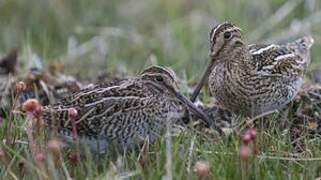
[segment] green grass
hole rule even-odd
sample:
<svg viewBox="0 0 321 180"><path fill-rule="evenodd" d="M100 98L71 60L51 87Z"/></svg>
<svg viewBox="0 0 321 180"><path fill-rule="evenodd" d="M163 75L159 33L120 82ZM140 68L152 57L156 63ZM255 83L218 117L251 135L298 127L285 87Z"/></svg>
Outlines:
<svg viewBox="0 0 321 180"><path fill-rule="evenodd" d="M260 27L284 4L290 2L283 0L236 0L201 1L193 0L152 0L125 1L111 0L107 1L91 0L49 1L27 0L8 0L0 2L0 52L3 54L13 47L17 47L20 52L20 75L23 76L28 67L28 63L33 53L38 55L44 60L45 64L58 60L63 61L66 65L65 74L79 75L83 80L93 80L100 72L119 72L124 71L129 74L135 74L150 64L155 63L172 67L181 79L183 88L189 83L195 82L200 76L208 59L208 33L211 27L218 22L230 21L240 26L243 30L245 39L250 36L249 43L264 41L273 37L278 37L283 30L290 28L289 32L293 30L296 24L299 29L306 23L311 23L308 30L288 37L281 36L288 41L306 34L312 34L315 39L315 44L312 50L312 63L309 68L308 75L310 71L319 68L321 56L320 48L321 26L319 21L313 21L307 18L321 10L321 2L316 0L304 1L298 0L298 5L281 21L260 36L253 36L253 32ZM287 157L291 154L296 152L291 143L289 132L278 130L278 122L272 120L276 128L259 130L255 143L257 152L248 162L241 161L239 157L239 150L241 146L240 133L236 132L230 136L219 141L196 136L193 130L188 130L173 138L172 161L172 171L174 179L185 179L187 175L187 163L191 162L191 179L198 178L193 170L195 163L199 160L204 160L208 162L210 167L210 179L314 179L321 176L321 146L320 139L310 140L304 139L305 150L297 156L297 160ZM2 148L7 154L10 164L0 164L0 179L14 178L35 179L67 179L67 172L71 174L77 179L108 179L119 177L130 171L136 174L130 179L162 179L166 174L166 146L164 137L151 146L146 156L146 167L142 168L137 161L138 153L132 153L116 160L106 157L88 157L75 166L67 159L67 151L61 161L57 164L58 170L53 169L49 162L47 173L39 168L31 158L29 149L26 144L25 119L20 117L15 117L10 136L15 138L21 142L8 147L2 143ZM103 41L86 53L74 59L68 57L68 44L75 40L79 46L89 41L94 37ZM6 137L4 129L8 124L8 120L4 120L0 126L0 137ZM40 136L40 144L47 145L44 137L47 132L43 132ZM101 52L100 47L107 52L100 59L95 56ZM189 150L195 136L193 151ZM69 171L64 171L62 167L66 167ZM205 102L209 101L207 94Z"/></svg>
<svg viewBox="0 0 321 180"><path fill-rule="evenodd" d="M191 130L185 131L174 137L171 151L173 159L171 169L174 179L185 179L187 175L187 167L190 162L192 180L197 178L194 170L194 163L200 160L208 161L210 170L209 179L238 179L242 177L245 179L283 179L286 177L293 179L299 179L303 178L311 179L320 176L321 158L320 145L320 138L313 141L305 141L306 150L295 157L290 156L296 152L290 142L289 133L281 134L272 129L258 132L257 138L252 146L253 153L248 161L240 160L239 151L242 143L240 138L240 134L236 132L229 136L220 140L215 140L198 136ZM144 168L138 163L139 152L137 151L117 158L114 156L100 156L87 153L76 165L69 160L68 155L70 152L66 149L62 158L56 165L53 165L51 153L46 154L48 166L44 170L38 167L32 159L26 142L19 141L12 146L3 145L2 149L8 153L7 158L11 160L8 166L3 165L0 171L1 178L7 178L15 176L26 179L58 179L66 179L66 173L63 169L64 166L75 179L95 178L104 179L104 177L117 178L132 173L131 179L143 178L144 179L160 179L166 175L166 159L167 157L165 139L161 138L144 153ZM23 119L19 119L14 126L14 133L17 140L26 140L23 128ZM46 141L42 137L48 132L44 131L38 136L40 144L44 146ZM10 171L6 171L4 167L10 167ZM15 175L7 174L11 173Z"/></svg>

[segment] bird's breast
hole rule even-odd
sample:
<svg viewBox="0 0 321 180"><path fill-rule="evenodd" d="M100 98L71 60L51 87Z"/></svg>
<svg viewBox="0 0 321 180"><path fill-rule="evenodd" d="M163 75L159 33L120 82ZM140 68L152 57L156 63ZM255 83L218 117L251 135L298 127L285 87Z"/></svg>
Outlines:
<svg viewBox="0 0 321 180"><path fill-rule="evenodd" d="M250 97L255 85L256 81L249 72L245 71L238 71L238 69L234 69L230 67L226 66L218 66L213 69L209 78L209 86L211 94L213 95L220 105L230 110L230 111L237 112L242 111L248 106L250 106Z"/></svg>

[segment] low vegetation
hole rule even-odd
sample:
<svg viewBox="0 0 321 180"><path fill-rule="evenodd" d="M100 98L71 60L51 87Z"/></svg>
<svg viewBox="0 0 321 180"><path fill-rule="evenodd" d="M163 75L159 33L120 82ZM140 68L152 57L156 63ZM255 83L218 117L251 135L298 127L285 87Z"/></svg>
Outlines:
<svg viewBox="0 0 321 180"><path fill-rule="evenodd" d="M26 1L12 0L0 2L0 52L4 58L9 51L18 54L16 69L9 78L8 73L0 71L0 87L11 87L11 93L1 94L0 131L0 179L166 179L315 179L321 176L321 141L320 136L321 90L317 84L321 82L320 73L321 2L314 0L273 0L269 1L259 0L239 1L229 0L222 1L170 0L135 0L121 2L116 0L102 1L97 0L43 1L30 0ZM187 95L200 77L208 59L208 32L215 23L229 21L237 24L243 29L245 38L249 42L282 42L291 40L309 33L316 39L311 54L311 63L306 73L306 86L313 86L314 90L304 89L287 110L286 118L282 117L282 113L277 113L248 125L246 118L239 117L242 126L234 129L228 136L220 138L207 134L205 129L196 130L191 123L184 129L175 126L175 132L170 136L161 137L156 143L144 146L140 149L126 154L99 155L88 152L79 153L79 147L63 148L59 139L44 126L44 122L36 118L35 113L26 113L22 111L22 105L18 102L31 98L36 98L33 103L49 104L66 95L59 90L65 90L69 93L90 84L135 74L151 64L158 64L172 67L180 78L182 91ZM209 107L212 101L205 87L200 100ZM20 96L26 88L32 95ZM44 86L50 87L44 94L39 93ZM24 107L24 111L29 111L28 107Z"/></svg>

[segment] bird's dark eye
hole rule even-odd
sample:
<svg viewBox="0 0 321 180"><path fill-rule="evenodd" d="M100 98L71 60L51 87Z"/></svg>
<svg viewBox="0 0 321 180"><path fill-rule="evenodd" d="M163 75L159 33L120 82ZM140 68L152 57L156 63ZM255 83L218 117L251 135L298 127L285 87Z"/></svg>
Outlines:
<svg viewBox="0 0 321 180"><path fill-rule="evenodd" d="M157 76L155 77L156 81L162 82L163 81L163 77L161 76Z"/></svg>
<svg viewBox="0 0 321 180"><path fill-rule="evenodd" d="M229 39L231 36L231 32L225 32L224 35L224 39Z"/></svg>

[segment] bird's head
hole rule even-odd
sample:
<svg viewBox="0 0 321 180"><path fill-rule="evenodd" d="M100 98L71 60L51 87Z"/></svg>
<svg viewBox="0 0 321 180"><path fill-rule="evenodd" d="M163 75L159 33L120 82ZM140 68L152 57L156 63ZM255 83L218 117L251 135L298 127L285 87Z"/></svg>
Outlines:
<svg viewBox="0 0 321 180"><path fill-rule="evenodd" d="M156 66L155 65L149 67L142 72L141 75L144 80L147 80L159 86L162 86L167 89L171 89L177 91L178 91L178 81L175 72L171 69L166 67Z"/></svg>
<svg viewBox="0 0 321 180"><path fill-rule="evenodd" d="M158 66L151 66L143 71L141 74L142 79L148 82L149 83L151 83L156 87L161 90L165 90L178 100L179 102L185 106L194 114L199 118L202 120L209 126L212 124L207 116L199 108L183 95L179 92L179 89L177 85L177 80L175 72L169 68ZM221 129L216 129L221 133L222 133Z"/></svg>
<svg viewBox="0 0 321 180"><path fill-rule="evenodd" d="M241 29L238 27L230 23L226 22L225 23L219 24L212 28L209 34L210 46L210 54L211 58L219 56L221 52L231 52L239 47L245 46L244 45L241 35Z"/></svg>

